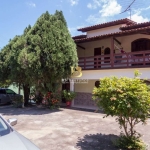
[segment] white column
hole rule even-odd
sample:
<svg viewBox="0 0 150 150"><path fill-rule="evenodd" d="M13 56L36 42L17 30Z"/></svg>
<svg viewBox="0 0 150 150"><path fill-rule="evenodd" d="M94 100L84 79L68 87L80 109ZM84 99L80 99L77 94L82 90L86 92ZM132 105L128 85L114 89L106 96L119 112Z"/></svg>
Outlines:
<svg viewBox="0 0 150 150"><path fill-rule="evenodd" d="M68 80L70 81L70 91L74 91L74 80L72 79ZM74 106L74 100L73 98L71 106Z"/></svg>

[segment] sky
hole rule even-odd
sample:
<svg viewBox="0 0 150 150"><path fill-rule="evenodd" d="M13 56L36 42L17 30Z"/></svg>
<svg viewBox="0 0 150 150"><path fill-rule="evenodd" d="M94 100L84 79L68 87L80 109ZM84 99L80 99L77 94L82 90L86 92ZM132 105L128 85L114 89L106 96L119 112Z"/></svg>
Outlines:
<svg viewBox="0 0 150 150"><path fill-rule="evenodd" d="M80 35L84 33L77 31L78 28L80 28L107 22L125 18L130 18L130 10L124 12L133 1L135 2L131 6L131 19L139 23L144 22L150 21L150 0L1 0L0 7L0 49L2 49L8 42L11 39L16 35L22 35L23 31L29 24L33 26L38 18L48 10L50 14L54 14L57 9L63 11L64 16L67 22L68 28L72 36Z"/></svg>

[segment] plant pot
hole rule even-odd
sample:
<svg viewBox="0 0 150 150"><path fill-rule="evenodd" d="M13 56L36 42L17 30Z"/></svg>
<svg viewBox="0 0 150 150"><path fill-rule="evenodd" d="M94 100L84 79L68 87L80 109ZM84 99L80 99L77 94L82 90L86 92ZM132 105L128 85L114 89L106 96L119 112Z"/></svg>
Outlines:
<svg viewBox="0 0 150 150"><path fill-rule="evenodd" d="M71 105L71 101L67 101L66 104L66 106L70 107Z"/></svg>

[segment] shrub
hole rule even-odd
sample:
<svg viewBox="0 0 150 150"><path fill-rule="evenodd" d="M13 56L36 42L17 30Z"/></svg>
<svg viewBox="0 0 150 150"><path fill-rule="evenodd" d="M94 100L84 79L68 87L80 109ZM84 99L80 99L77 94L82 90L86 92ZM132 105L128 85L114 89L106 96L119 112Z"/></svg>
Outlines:
<svg viewBox="0 0 150 150"><path fill-rule="evenodd" d="M42 104L46 105L45 106L50 108L51 109L55 109L60 107L60 93L56 93L48 92L44 97L42 101Z"/></svg>
<svg viewBox="0 0 150 150"><path fill-rule="evenodd" d="M109 78L107 77L100 80L100 85L97 89L96 86L93 91L93 100L97 102L98 107L102 108L106 114L106 116L104 117L111 116L117 116L116 120L119 124L121 126L119 127L124 129L124 133L127 140L128 141L132 142L133 139L138 142L140 135L135 131L135 127L137 124L141 122L141 123L146 124L146 122L149 116L150 112L150 90L148 86L141 80L136 77L140 74L137 72L135 72L135 78L131 78L123 77L119 78L115 77L111 77ZM132 148L134 149L133 145Z"/></svg>
<svg viewBox="0 0 150 150"><path fill-rule="evenodd" d="M137 137L132 136L134 137L129 137L122 135L121 135L119 139L114 142L114 143L117 147L125 149L138 150L146 150L147 148L147 147L142 140L141 140Z"/></svg>

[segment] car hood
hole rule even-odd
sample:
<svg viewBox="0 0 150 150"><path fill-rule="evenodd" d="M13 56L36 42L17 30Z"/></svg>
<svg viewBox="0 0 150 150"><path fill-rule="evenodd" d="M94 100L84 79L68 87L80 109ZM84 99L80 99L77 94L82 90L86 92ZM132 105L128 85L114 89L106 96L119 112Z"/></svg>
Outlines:
<svg viewBox="0 0 150 150"><path fill-rule="evenodd" d="M11 132L11 133L4 136L0 137L0 150L40 150L40 149L36 147L33 143L17 132L15 131Z"/></svg>

